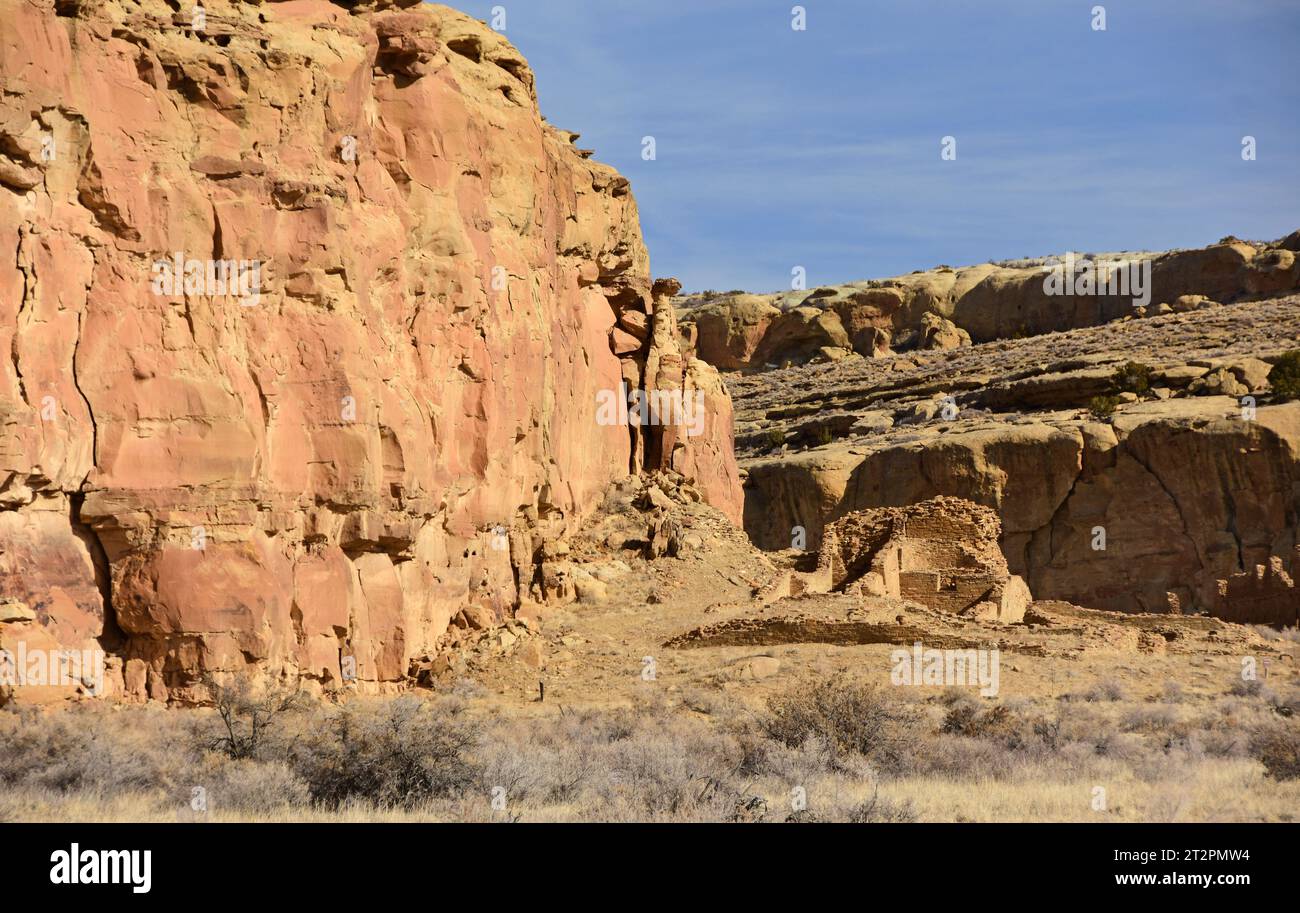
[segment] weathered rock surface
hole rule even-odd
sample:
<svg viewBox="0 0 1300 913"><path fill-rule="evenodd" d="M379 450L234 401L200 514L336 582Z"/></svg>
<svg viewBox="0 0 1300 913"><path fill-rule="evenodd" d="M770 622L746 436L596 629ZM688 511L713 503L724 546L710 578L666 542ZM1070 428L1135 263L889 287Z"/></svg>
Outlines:
<svg viewBox="0 0 1300 913"><path fill-rule="evenodd" d="M1300 288L1299 231L1275 243L1249 243L1230 237L1206 248L1174 251L1078 255L1097 263L1132 263L1150 269L1149 303L1136 308L1134 294L1048 294L1043 283L1055 259L1043 258L982 264L955 270L947 266L899 277L766 295L738 294L680 299L684 324L700 358L724 370L761 370L812 361L819 346L849 347L867 358L914 349L948 349L977 342L1024 337L1099 325L1116 320L1203 309L1253 296L1272 295Z"/></svg>
<svg viewBox="0 0 1300 913"><path fill-rule="evenodd" d="M788 550L801 527L809 549L818 548L825 524L864 508L908 505L939 495L957 496L996 509L1002 521L1001 544L1012 572L1025 578L1036 597L1113 610L1167 612L1172 591L1186 612L1209 610L1218 598L1218 582L1293 550L1300 514L1300 403L1270 402L1266 369L1279 353L1300 345L1300 298L1286 297L932 353L789 369L733 378L738 442L746 475L746 530L763 549ZM1150 365L1150 390L1123 394L1112 417L1101 419L1088 412L1090 399L1116 390L1115 372L1129 360ZM1232 379L1232 398L1195 381L1209 374Z"/></svg>
<svg viewBox="0 0 1300 913"><path fill-rule="evenodd" d="M949 320L936 314L928 313L922 316L919 342L918 347L922 349L936 349L945 350L971 345L971 335Z"/></svg>
<svg viewBox="0 0 1300 913"><path fill-rule="evenodd" d="M765 337L773 321L782 315L779 310L759 295L738 295L729 299L725 305L704 307L695 312L690 323L683 328L689 335L688 339L701 359L723 370L735 370L749 364L759 344Z"/></svg>
<svg viewBox="0 0 1300 913"><path fill-rule="evenodd" d="M499 624L539 585L543 545L575 526L612 481L645 468L674 469L695 480L703 497L738 519L741 501L732 449L730 400L714 369L681 353L665 286L657 308L629 182L573 145L575 137L539 117L531 72L517 51L488 27L442 6L336 4L318 0L258 4L206 3L204 24L158 0L0 0L0 346L12 355L0 362L0 593L30 605L43 634L68 649L100 645L123 660L115 687L134 697L192 701L200 674L247 668L381 690L406 678L413 658L434 653L453 618ZM701 431L599 423L597 396L622 386L701 390L707 403ZM244 261L243 286L217 285L210 261ZM198 261L171 287L161 261Z"/></svg>

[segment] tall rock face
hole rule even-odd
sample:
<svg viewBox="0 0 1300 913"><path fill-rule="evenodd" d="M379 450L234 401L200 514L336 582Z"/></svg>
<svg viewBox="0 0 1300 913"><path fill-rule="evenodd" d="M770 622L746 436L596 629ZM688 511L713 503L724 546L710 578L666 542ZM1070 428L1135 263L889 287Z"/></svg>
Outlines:
<svg viewBox="0 0 1300 913"><path fill-rule="evenodd" d="M809 544L819 545L827 523L859 509L912 505L938 495L954 495L996 509L1001 520L1001 545L1013 573L1023 576L1036 595L1114 611L1165 612L1166 593L1174 591L1187 609L1206 610L1216 603L1219 579L1294 549L1300 500L1300 404L1261 407L1252 421L1241 421L1238 402L1224 396L1142 404L1106 423L1059 415L1014 423L990 423L879 447L833 447L794 456L750 462L745 525L758 546L773 549L790 547L790 529L805 527Z"/></svg>
<svg viewBox="0 0 1300 913"><path fill-rule="evenodd" d="M202 15L154 0L0 0L0 347L11 356L0 360L0 594L30 607L36 619L0 627L3 639L110 651L108 691L177 702L199 698L202 673L249 669L384 690L405 678L411 657L430 652L465 609L502 620L533 594L542 542L570 532L610 483L652 462L699 478L704 496L738 519L741 499L731 444L731 403L712 368L657 351L655 309L648 260L629 183L539 116L531 71L517 51L487 26L445 7L335 4L319 0L258 4L205 3ZM662 444L667 431L598 421L600 392L645 384L651 362L658 382L708 391L701 432Z"/></svg>

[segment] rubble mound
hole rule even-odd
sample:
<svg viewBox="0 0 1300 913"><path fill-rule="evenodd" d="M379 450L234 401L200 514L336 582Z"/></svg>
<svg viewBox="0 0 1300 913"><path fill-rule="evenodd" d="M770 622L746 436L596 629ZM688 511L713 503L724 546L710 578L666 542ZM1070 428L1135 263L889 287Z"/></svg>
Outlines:
<svg viewBox="0 0 1300 913"><path fill-rule="evenodd" d="M921 641L934 649L966 649L987 646L986 640L944 629L927 618L918 623L884 623L799 613L791 615L732 619L696 628L669 639L663 646L676 649L691 649L708 647L769 646L796 643L812 643L854 646L875 644L908 645Z"/></svg>

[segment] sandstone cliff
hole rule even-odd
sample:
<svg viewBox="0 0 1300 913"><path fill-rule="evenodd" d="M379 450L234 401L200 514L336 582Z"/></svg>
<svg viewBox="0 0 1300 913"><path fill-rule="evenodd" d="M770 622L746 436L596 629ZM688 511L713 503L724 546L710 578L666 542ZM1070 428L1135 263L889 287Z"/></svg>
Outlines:
<svg viewBox="0 0 1300 913"><path fill-rule="evenodd" d="M1300 524L1300 402L1269 402L1269 361L1300 344L1300 298L1292 296L939 352L806 366L733 379L738 445L746 475L745 527L760 548L789 549L801 529L808 548L816 548L827 522L865 508L908 505L939 495L955 495L998 510L1002 525L1001 543L1012 572L1024 577L1036 597L1110 610L1165 612L1170 591L1188 611L1209 610L1218 600L1218 580L1266 564L1271 556L1291 554ZM1150 367L1149 387L1140 393L1116 391L1115 373L1130 360ZM1112 416L1091 413L1092 400L1115 392Z"/></svg>
<svg viewBox="0 0 1300 913"><path fill-rule="evenodd" d="M1016 338L1099 325L1129 316L1149 316L1217 303L1275 294L1300 287L1299 231L1273 243L1251 243L1228 237L1209 247L1158 253L1131 252L1070 256L1069 263L1082 273L1081 260L1119 272L1118 264L1131 264L1143 294L1049 294L1044 281L1053 269L1064 269L1065 258L1035 258L954 269L946 266L898 277L766 295L733 294L682 298L683 325L700 358L724 370L763 370L783 365L861 356L871 358L896 351L948 349L1005 338ZM1135 308L1135 298L1150 299Z"/></svg>
<svg viewBox="0 0 1300 913"><path fill-rule="evenodd" d="M158 0L0 0L0 346L11 356L0 361L0 593L35 613L8 635L69 648L100 644L111 653L109 688L162 700L195 700L200 674L249 668L382 689L405 678L412 657L436 651L447 625L501 621L538 592L542 544L568 534L611 482L643 469L676 469L693 478L705 499L739 520L740 492L732 449L730 400L713 369L679 352L666 290L656 302L629 183L540 117L528 64L497 32L446 7L324 2L206 3L202 19ZM598 394L624 385L701 391L706 407L700 434L598 422Z"/></svg>

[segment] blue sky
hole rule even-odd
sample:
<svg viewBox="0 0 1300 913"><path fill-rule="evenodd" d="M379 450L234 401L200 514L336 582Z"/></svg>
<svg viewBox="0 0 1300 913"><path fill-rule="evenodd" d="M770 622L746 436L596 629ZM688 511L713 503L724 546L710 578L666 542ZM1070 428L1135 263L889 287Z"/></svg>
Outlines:
<svg viewBox="0 0 1300 913"><path fill-rule="evenodd" d="M809 286L906 273L914 269L1060 252L1201 246L1229 233L1252 239L1273 239L1300 227L1300 0L1129 0L1105 3L1107 31L1092 31L1092 0L805 0L807 31L792 31L790 0L460 0L451 4L487 21L498 4L507 10L506 34L536 70L541 109L552 123L583 134L579 144L619 169L634 185L655 276L678 276L688 290L788 288L792 266L806 267ZM939 158L944 135L957 139L956 161ZM1241 160L1244 135L1256 137L1257 160ZM642 137L655 136L657 159L642 160Z"/></svg>

